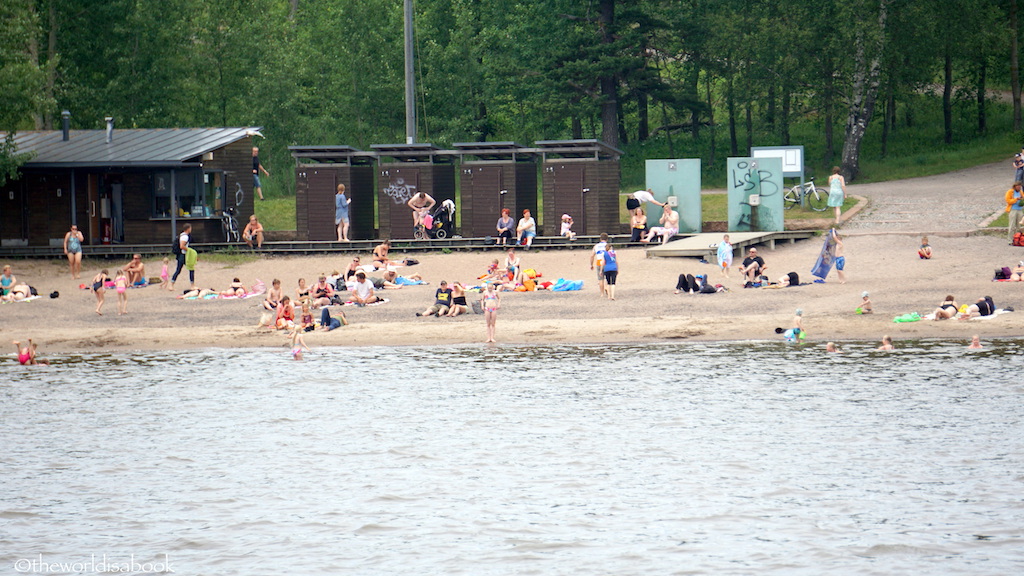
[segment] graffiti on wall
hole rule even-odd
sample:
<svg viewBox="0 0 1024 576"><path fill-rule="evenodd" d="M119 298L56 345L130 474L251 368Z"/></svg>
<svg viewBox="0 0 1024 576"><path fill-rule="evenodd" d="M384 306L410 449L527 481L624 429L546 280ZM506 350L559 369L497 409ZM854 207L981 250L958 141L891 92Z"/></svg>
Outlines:
<svg viewBox="0 0 1024 576"><path fill-rule="evenodd" d="M737 208L734 219L731 215L732 224L731 229L739 231L776 230L784 229L781 214L781 172L772 168L778 163L776 159L764 159L763 163L755 159L738 159L730 163L729 177L731 190L730 203Z"/></svg>
<svg viewBox="0 0 1024 576"><path fill-rule="evenodd" d="M399 177L390 182L388 186L383 189L384 193L392 199L394 203L399 205L406 204L416 193L416 186L411 184L406 184L404 178Z"/></svg>

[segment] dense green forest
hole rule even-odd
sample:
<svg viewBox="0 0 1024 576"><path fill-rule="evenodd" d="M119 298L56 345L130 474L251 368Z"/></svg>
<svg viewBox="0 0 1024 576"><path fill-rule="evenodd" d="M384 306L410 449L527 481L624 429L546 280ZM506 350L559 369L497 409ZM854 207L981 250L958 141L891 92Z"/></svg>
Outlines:
<svg viewBox="0 0 1024 576"><path fill-rule="evenodd" d="M877 158L890 154L897 134L928 122L928 148L957 147L994 130L1012 136L1020 127L1017 0L417 0L415 4L416 100L418 141L440 145L477 140L531 142L548 139L597 138L627 151L626 165L641 163L644 154L698 157L710 168L757 145L804 144L813 166L841 165L849 180L858 178L864 148ZM265 164L289 172L288 144L347 144L358 148L405 141L403 0L3 0L0 15L0 130L53 129L64 109L71 111L73 128L102 128L104 116L114 116L119 128L263 125ZM0 150L0 178L12 169L9 145ZM1008 86L1013 96L997 105L991 91Z"/></svg>

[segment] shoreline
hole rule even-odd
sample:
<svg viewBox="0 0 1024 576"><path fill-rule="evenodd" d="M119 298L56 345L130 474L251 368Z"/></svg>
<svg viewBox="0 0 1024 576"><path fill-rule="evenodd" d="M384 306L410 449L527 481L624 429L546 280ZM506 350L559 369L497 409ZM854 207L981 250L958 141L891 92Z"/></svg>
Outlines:
<svg viewBox="0 0 1024 576"><path fill-rule="evenodd" d="M584 280L581 292L503 292L497 324L498 345L569 344L640 344L687 341L705 342L782 341L773 329L791 327L795 309L804 309L805 345L837 341L879 341L886 333L898 340L940 339L968 341L974 333L986 339L1024 337L1024 328L1014 312L985 320L945 320L895 324L891 318L909 312L930 313L949 292L962 304L990 294L999 307L1011 306L1024 312L1024 283L991 282L993 269L1024 259L1020 247L1007 246L1002 237L983 235L955 238L934 237L935 259L926 261L916 258L917 237L896 234L852 235L845 239L848 283L838 284L834 269L824 284L809 283L809 272L821 248L820 238L760 250L772 279L791 271L799 272L803 286L778 289L743 289L734 269L726 279L716 265L689 258L647 258L643 247L617 247L621 268L615 302L599 297L595 273L589 269L589 249L518 251L523 267L540 270L544 280ZM82 279L71 280L65 260L13 261L15 277L37 287L43 298L31 302L0 305L1 329L8 341L32 338L39 344L39 354L143 350L193 350L205 348L284 348L284 334L254 329L262 311L262 296L241 300L184 301L157 286L128 290L128 315L117 316L115 292L108 291L103 317L95 315L95 295L78 287L104 266L111 271L124 263L95 258L84 261ZM343 306L351 325L328 333L320 330L304 335L309 347L420 346L484 343L483 315L471 314L454 318L414 318L414 313L430 305L439 280L473 283L494 257L504 259L504 252L416 253L421 265L398 270L419 273L431 284L383 291L390 303L362 308ZM298 277L314 282L318 274L344 268L352 254L321 256L259 257L256 261L234 264L200 261L197 267L197 286L224 289L236 275L247 285L279 277L286 294L294 296ZM672 294L679 273L705 274L731 291L717 294ZM869 291L876 311L870 316L853 314L863 291ZM159 275L161 258L146 261L148 276ZM61 293L55 301L44 296L54 289Z"/></svg>

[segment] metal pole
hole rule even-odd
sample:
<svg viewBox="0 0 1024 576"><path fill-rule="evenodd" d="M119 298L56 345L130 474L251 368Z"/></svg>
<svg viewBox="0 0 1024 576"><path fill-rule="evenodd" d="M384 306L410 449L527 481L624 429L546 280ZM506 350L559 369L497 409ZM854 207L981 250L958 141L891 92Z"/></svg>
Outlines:
<svg viewBox="0 0 1024 576"><path fill-rule="evenodd" d="M413 33L413 0L404 0L404 12L405 64L405 94L406 116L406 144L414 144L416 140L415 87L414 69Z"/></svg>
<svg viewBox="0 0 1024 576"><path fill-rule="evenodd" d="M176 188L176 181L175 170L171 169L170 173L171 187L170 193L171 197L170 203L171 209L171 217L172 237L176 239L178 238L177 231L177 206L178 202Z"/></svg>

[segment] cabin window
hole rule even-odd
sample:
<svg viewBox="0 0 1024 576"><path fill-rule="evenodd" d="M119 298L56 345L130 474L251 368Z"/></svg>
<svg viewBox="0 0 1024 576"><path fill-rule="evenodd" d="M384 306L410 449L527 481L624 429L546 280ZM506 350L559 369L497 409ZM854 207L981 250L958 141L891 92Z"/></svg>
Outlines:
<svg viewBox="0 0 1024 576"><path fill-rule="evenodd" d="M214 216L218 190L217 183L223 179L220 172L204 172L198 170L177 170L173 172L174 188L178 201L178 217L210 217ZM171 183L172 171L156 172L153 184L153 216L160 218L170 217L172 208L171 196L172 188Z"/></svg>

